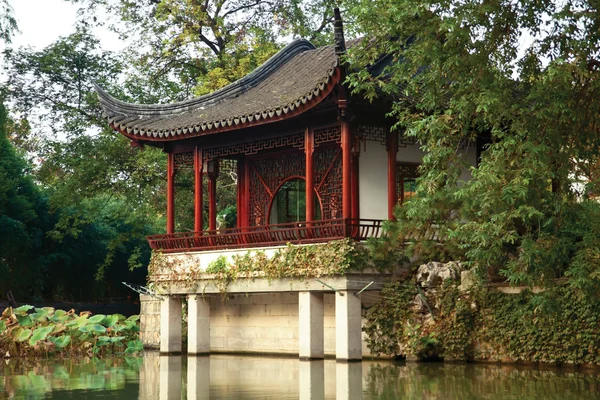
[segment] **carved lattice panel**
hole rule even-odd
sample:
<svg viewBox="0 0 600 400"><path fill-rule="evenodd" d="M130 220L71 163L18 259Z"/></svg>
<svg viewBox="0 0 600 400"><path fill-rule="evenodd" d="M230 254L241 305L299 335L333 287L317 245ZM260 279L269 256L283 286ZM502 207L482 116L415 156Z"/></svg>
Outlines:
<svg viewBox="0 0 600 400"><path fill-rule="evenodd" d="M357 129L357 135L362 142L371 141L376 142L383 146L387 146L386 137L389 133L389 128L385 127L375 126L359 126ZM409 145L413 145L416 144L416 139L413 137L407 137L403 134L401 132L398 136L398 148L405 148Z"/></svg>
<svg viewBox="0 0 600 400"><path fill-rule="evenodd" d="M183 152L181 153L175 153L174 158L175 170L190 169L194 168L194 152Z"/></svg>
<svg viewBox="0 0 600 400"><path fill-rule="evenodd" d="M216 158L222 158L234 155L238 155L242 154L247 155L254 155L259 153L260 151L278 148L291 147L300 149L304 149L304 133L297 133L290 135L257 140L249 142L204 149L204 157L206 161L212 160Z"/></svg>
<svg viewBox="0 0 600 400"><path fill-rule="evenodd" d="M315 179L314 186L321 200L322 206L322 218L327 219L340 218L342 214L342 166L341 149L337 146L323 146L315 150L313 158L314 160L314 175Z"/></svg>
<svg viewBox="0 0 600 400"><path fill-rule="evenodd" d="M341 127L338 125L328 127L315 129L314 132L314 146L317 147L324 143L330 142L334 142L340 144L341 142Z"/></svg>
<svg viewBox="0 0 600 400"><path fill-rule="evenodd" d="M268 224L268 209L272 199L278 187L287 179L294 176L305 177L305 160L303 152L296 152L270 158L252 160L250 163L250 194L249 198L250 206L250 225L255 226Z"/></svg>

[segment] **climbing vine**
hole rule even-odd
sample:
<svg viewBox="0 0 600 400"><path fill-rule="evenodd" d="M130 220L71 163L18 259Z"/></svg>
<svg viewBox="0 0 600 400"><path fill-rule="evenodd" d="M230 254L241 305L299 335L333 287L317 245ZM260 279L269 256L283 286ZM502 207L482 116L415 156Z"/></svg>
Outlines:
<svg viewBox="0 0 600 400"><path fill-rule="evenodd" d="M373 263L372 248L355 242L350 239L342 239L314 245L288 245L276 251L274 255L269 256L262 250L250 250L241 255L235 255L230 258L222 256L208 264L204 271L187 254L166 255L159 252L154 252L149 266L148 285L152 288L168 290L170 284L174 284L192 287L200 280L209 280L223 292L226 292L228 285L240 279L265 278L269 280L284 278L306 279L345 274L349 271L372 270L382 271L396 265L395 261Z"/></svg>
<svg viewBox="0 0 600 400"><path fill-rule="evenodd" d="M490 288L480 287L467 292L460 292L455 281L447 280L441 287L427 294L427 301L433 305L434 322L424 323L415 305L416 287L406 282L393 282L384 289L382 300L369 310L364 330L368 335L368 344L371 351L380 354L426 359L440 357L446 360L465 360L600 365L600 342L597 337L600 327L600 300L596 297L583 297L581 293L569 286L557 286L538 294L527 291L517 294L505 294Z"/></svg>

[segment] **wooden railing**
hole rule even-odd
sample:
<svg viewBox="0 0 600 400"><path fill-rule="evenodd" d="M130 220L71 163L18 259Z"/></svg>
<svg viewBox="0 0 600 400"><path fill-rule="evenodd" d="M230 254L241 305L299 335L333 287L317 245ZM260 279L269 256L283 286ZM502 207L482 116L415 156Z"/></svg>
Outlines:
<svg viewBox="0 0 600 400"><path fill-rule="evenodd" d="M300 222L241 228L234 228L218 230L195 232L188 232L147 236L150 246L154 250L159 250L166 253L173 252L200 251L275 246L289 243L294 244L316 243L345 238L351 238L355 240L364 240L370 237L377 237L381 235L382 220L352 219L332 219L307 222Z"/></svg>

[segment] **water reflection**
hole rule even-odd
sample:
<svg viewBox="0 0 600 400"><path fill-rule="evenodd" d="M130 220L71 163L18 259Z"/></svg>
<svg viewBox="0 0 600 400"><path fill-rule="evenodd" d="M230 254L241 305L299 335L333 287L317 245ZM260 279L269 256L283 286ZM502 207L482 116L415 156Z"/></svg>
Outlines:
<svg viewBox="0 0 600 400"><path fill-rule="evenodd" d="M562 400L600 398L600 379L597 371L576 371L491 365L449 364L394 364L389 362L337 363L333 360L299 361L294 358L278 358L214 355L210 357L194 356L161 356L156 353L146 353L143 358L117 358L105 360L59 360L30 363L19 360L2 360L0 366L0 398L31 399L90 399L99 398L148 400L163 399L308 399L312 400L331 399L437 399L551 399Z"/></svg>

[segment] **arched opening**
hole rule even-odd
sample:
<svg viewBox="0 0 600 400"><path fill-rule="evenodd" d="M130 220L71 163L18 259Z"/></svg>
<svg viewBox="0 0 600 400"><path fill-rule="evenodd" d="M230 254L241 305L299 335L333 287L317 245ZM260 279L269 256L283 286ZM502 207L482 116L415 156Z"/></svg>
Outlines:
<svg viewBox="0 0 600 400"><path fill-rule="evenodd" d="M269 224L279 224L295 222L306 221L306 183L304 178L295 177L287 180L281 184L271 202L269 213ZM315 215L314 220L321 220L321 205L318 197L315 192L313 196Z"/></svg>

